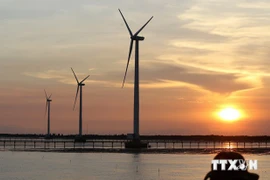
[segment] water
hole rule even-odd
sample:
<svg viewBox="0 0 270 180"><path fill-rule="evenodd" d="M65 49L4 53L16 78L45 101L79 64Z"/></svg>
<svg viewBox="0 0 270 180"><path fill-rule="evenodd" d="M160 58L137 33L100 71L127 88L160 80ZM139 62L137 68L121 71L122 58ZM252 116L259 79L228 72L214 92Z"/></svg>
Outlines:
<svg viewBox="0 0 270 180"><path fill-rule="evenodd" d="M215 154L152 154L112 153L77 153L33 152L24 152L0 151L0 179L3 180L197 180L202 180L207 172L210 170L210 164ZM246 159L258 159L258 170L251 171L260 174L260 180L268 180L270 176L270 155L254 154L244 154Z"/></svg>

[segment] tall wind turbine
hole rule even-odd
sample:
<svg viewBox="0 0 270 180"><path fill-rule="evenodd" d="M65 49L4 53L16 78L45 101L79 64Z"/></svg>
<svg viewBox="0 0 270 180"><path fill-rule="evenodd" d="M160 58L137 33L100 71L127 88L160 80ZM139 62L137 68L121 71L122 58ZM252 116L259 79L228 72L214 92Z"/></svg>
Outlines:
<svg viewBox="0 0 270 180"><path fill-rule="evenodd" d="M129 64L132 50L133 46L133 42L135 41L135 67L134 86L134 129L133 140L138 141L140 140L139 133L139 41L143 41L144 39L144 37L140 36L138 36L139 34L143 29L151 20L153 17L153 16L134 34L133 34L126 21L120 9L118 9L124 21L130 35L130 44L128 58L126 69L123 81L122 88L124 87L126 77Z"/></svg>
<svg viewBox="0 0 270 180"><path fill-rule="evenodd" d="M47 129L47 137L51 136L50 135L50 104L52 100L51 98L52 94L49 96L47 94L45 89L44 89L46 101L45 116L48 111L48 115L46 116L48 116Z"/></svg>
<svg viewBox="0 0 270 180"><path fill-rule="evenodd" d="M71 67L71 69L72 71L76 80L77 84L77 88L74 104L73 109L74 111L78 95L79 89L80 91L80 99L79 114L79 136L82 136L82 87L86 84L82 83L91 75L86 76L83 80L79 82L77 77L75 73Z"/></svg>

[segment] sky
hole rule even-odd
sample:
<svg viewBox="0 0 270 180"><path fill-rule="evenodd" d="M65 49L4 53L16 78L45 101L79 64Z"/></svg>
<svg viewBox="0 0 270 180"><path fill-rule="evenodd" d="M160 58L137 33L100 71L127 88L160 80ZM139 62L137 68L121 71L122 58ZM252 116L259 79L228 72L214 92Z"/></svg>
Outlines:
<svg viewBox="0 0 270 180"><path fill-rule="evenodd" d="M208 134L225 135L270 135L269 129L270 123L269 118L270 98L268 97L270 88L269 58L270 34L270 0L170 0L166 1L154 0L134 1L106 0L102 1L76 0L0 0L0 37L1 41L0 52L0 133L46 133L47 120L45 116L45 100L44 89L52 95L51 110L51 133L76 134L78 130L79 107L73 108L77 85L70 68L72 67L80 80L89 75L83 88L83 134L124 134L133 132L133 93L134 71L134 51L132 55L125 87L121 88L127 61L130 37L118 10L120 8L133 32L137 31L150 17L155 16L140 34L146 38L140 42L140 134L189 135L204 135ZM226 107L232 107L238 110L242 116L236 121L224 121L216 114Z"/></svg>

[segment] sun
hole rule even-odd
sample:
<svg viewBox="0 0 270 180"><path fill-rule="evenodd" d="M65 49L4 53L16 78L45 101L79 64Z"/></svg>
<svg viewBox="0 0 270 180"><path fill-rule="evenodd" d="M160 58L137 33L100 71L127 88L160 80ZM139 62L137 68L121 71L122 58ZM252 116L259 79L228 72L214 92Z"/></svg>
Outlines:
<svg viewBox="0 0 270 180"><path fill-rule="evenodd" d="M234 121L239 119L241 115L239 111L240 110L238 110L234 108L229 107L222 109L218 114L221 119L228 121Z"/></svg>

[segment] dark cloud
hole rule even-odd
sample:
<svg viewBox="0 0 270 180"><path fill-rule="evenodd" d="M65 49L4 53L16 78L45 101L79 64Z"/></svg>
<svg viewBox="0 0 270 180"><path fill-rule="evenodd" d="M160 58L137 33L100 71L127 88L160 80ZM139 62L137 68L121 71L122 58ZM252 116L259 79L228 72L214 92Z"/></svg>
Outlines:
<svg viewBox="0 0 270 180"><path fill-rule="evenodd" d="M253 85L247 82L241 82L237 81L241 76L237 74L227 73L220 73L209 71L202 70L194 68L193 69L189 69L185 67L181 67L177 66L162 64L156 64L150 67L146 67L140 66L140 77L141 83L157 83L162 81L160 80L166 80L183 82L199 86L204 89L217 93L224 94L229 94L236 91L248 89L255 87ZM98 80L115 81L119 81L120 83L123 78L124 72L124 68L122 73L118 72L110 72L101 76L91 77ZM133 67L131 67L128 73L127 82L133 82L134 72Z"/></svg>
<svg viewBox="0 0 270 180"><path fill-rule="evenodd" d="M207 90L218 93L223 94L228 94L235 91L252 88L252 85L247 83L241 83L236 81L239 77L239 76L235 74L221 73L216 73L208 71L202 72L190 72L186 70L183 70L183 68L171 67L166 67L163 69L158 70L160 71L153 72L150 74L148 74L149 78L154 78L153 75L156 75L155 79L165 79L184 82L192 84L197 85Z"/></svg>

